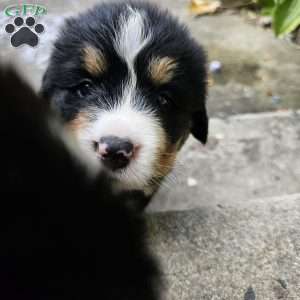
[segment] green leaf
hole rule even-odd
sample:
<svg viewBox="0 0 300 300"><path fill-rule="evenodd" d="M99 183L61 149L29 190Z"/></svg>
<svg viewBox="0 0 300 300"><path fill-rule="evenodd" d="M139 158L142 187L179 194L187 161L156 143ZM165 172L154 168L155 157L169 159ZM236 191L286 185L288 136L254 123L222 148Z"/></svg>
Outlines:
<svg viewBox="0 0 300 300"><path fill-rule="evenodd" d="M262 7L261 14L261 15L266 16L273 16L275 9L275 7L264 7L263 9Z"/></svg>
<svg viewBox="0 0 300 300"><path fill-rule="evenodd" d="M258 0L258 4L262 7L261 12L262 15L268 16L272 16L275 10L276 6L276 1L278 0Z"/></svg>
<svg viewBox="0 0 300 300"><path fill-rule="evenodd" d="M259 5L261 5L263 7L269 7L273 6L271 7L275 6L276 2L276 0L260 0L258 1Z"/></svg>
<svg viewBox="0 0 300 300"><path fill-rule="evenodd" d="M295 29L300 25L300 0L280 0L278 5L276 7L273 16L273 24L274 30L276 35L280 37L287 34L291 32Z"/></svg>

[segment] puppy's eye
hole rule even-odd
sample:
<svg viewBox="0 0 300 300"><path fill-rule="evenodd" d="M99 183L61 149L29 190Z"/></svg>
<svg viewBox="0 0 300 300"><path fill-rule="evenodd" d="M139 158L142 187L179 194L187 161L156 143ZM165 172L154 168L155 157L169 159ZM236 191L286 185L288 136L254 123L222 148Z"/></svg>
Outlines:
<svg viewBox="0 0 300 300"><path fill-rule="evenodd" d="M82 81L79 85L75 87L75 91L77 95L81 98L88 96L91 92L93 85L92 87L92 82L88 80L84 80L86 81Z"/></svg>

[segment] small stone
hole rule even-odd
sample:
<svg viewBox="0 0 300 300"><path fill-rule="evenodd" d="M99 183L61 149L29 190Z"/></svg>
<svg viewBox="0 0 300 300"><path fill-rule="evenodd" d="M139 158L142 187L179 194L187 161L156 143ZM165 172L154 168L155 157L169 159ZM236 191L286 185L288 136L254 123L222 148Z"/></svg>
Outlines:
<svg viewBox="0 0 300 300"><path fill-rule="evenodd" d="M224 135L220 133L216 133L218 134L215 134L215 138L218 140L220 140L224 139Z"/></svg>
<svg viewBox="0 0 300 300"><path fill-rule="evenodd" d="M287 289L287 282L283 279L279 278L278 280L277 278L277 281L281 286L283 289Z"/></svg>
<svg viewBox="0 0 300 300"><path fill-rule="evenodd" d="M190 177L189 176L187 180L187 184L189 187L193 187L198 185L198 181L194 178Z"/></svg>
<svg viewBox="0 0 300 300"><path fill-rule="evenodd" d="M268 16L261 16L258 21L258 24L263 27L267 28L271 26L272 22L272 17Z"/></svg>
<svg viewBox="0 0 300 300"><path fill-rule="evenodd" d="M257 14L254 12L250 10L247 10L247 17L251 20L256 20L257 18Z"/></svg>
<svg viewBox="0 0 300 300"><path fill-rule="evenodd" d="M254 289L250 286L247 290L244 296L244 300L256 300L256 297Z"/></svg>
<svg viewBox="0 0 300 300"><path fill-rule="evenodd" d="M220 61L214 60L215 61L211 61L209 65L209 71L212 73L217 73L221 72L222 68L222 63Z"/></svg>
<svg viewBox="0 0 300 300"><path fill-rule="evenodd" d="M272 98L272 103L275 104L279 104L281 101L281 97L277 95L273 95Z"/></svg>

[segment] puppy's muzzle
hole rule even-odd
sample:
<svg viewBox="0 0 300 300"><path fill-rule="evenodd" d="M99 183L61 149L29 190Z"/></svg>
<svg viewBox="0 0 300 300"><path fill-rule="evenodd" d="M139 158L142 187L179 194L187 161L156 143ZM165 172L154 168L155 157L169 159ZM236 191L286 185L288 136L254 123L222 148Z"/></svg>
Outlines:
<svg viewBox="0 0 300 300"><path fill-rule="evenodd" d="M105 136L100 139L98 143L96 143L96 150L99 157L105 166L113 171L127 167L130 162L133 158L137 149L134 145L129 139L121 138L114 136Z"/></svg>

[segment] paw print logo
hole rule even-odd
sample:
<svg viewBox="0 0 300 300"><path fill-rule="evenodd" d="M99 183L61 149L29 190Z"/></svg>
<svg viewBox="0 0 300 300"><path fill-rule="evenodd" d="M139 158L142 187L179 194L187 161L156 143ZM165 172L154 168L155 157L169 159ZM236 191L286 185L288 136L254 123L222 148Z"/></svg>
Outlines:
<svg viewBox="0 0 300 300"><path fill-rule="evenodd" d="M7 33L12 34L11 39L11 43L13 47L17 47L21 45L26 44L32 47L34 47L38 45L38 41L39 41L38 35L42 33L45 29L43 25L41 24L34 24L36 23L34 18L29 16L26 20L26 25L24 24L24 20L22 17L18 17L14 19L14 24L10 24L6 25L5 30Z"/></svg>

